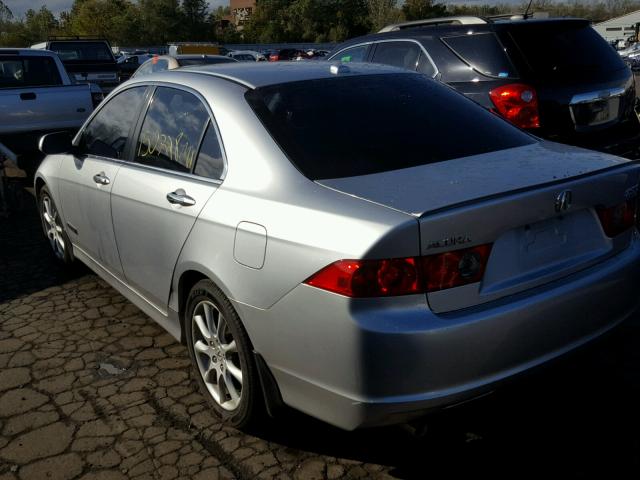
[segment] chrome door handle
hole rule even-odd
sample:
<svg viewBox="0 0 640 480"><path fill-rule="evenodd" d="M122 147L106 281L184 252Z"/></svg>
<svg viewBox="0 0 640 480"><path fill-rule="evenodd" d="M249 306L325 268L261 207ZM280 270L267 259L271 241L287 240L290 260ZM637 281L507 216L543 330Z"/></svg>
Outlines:
<svg viewBox="0 0 640 480"><path fill-rule="evenodd" d="M110 183L110 179L106 176L104 172L101 172L93 176L93 179L96 184L105 185L111 184Z"/></svg>
<svg viewBox="0 0 640 480"><path fill-rule="evenodd" d="M177 191L171 192L166 195L168 202L172 204L176 204L184 206L192 206L196 204L195 199L187 195L183 189L178 189Z"/></svg>

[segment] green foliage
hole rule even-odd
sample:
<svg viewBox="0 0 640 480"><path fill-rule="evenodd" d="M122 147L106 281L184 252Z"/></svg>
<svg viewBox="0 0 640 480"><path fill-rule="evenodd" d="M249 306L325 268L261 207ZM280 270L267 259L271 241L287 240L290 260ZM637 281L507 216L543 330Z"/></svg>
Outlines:
<svg viewBox="0 0 640 480"><path fill-rule="evenodd" d="M207 11L208 9L206 0L183 0L181 8L184 21L184 27L191 40L206 40L207 28Z"/></svg>
<svg viewBox="0 0 640 480"><path fill-rule="evenodd" d="M402 7L402 10L405 16L406 20L410 21L444 16L446 15L446 7L444 4L435 2L432 0L406 0Z"/></svg>
<svg viewBox="0 0 640 480"><path fill-rule="evenodd" d="M259 0L251 18L244 28L243 33L246 40L252 42L294 42L298 41L315 42L337 42L353 36L359 35L369 32L371 27L367 0Z"/></svg>
<svg viewBox="0 0 640 480"><path fill-rule="evenodd" d="M115 45L128 46L161 45L171 41L217 41L222 43L261 42L337 42L356 36L379 30L386 25L403 21L450 15L492 15L524 12L529 0L522 0L521 5L505 4L487 4L445 5L444 0L337 0L259 0L249 21L239 31L228 21L230 12L228 7L219 7L209 13L207 0L75 0L70 10L62 13L56 18L46 6L36 10L28 10L22 18L15 18L4 2L0 0L0 46L22 47L46 40L49 35L94 35L107 38ZM550 0L533 0L531 11L547 11L552 16L569 16L586 18L596 22L640 9L640 0L568 0L561 2Z"/></svg>
<svg viewBox="0 0 640 480"><path fill-rule="evenodd" d="M404 15L401 10L397 7L397 0L367 0L368 10L368 19L373 31L378 31L385 26L391 24L398 23L404 20Z"/></svg>
<svg viewBox="0 0 640 480"><path fill-rule="evenodd" d="M8 21L12 19L13 15L10 9L0 0L0 22L3 22Z"/></svg>

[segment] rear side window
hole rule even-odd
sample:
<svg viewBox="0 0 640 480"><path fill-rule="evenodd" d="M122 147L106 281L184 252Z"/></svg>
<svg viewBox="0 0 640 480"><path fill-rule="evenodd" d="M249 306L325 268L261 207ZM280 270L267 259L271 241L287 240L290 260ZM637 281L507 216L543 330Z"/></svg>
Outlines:
<svg viewBox="0 0 640 480"><path fill-rule="evenodd" d="M626 68L618 53L592 28L585 22L555 22L543 24L519 25L508 30L522 53L525 62L537 77L545 79L585 79L585 75L595 75L588 80L600 77L606 77L605 73Z"/></svg>
<svg viewBox="0 0 640 480"><path fill-rule="evenodd" d="M504 48L494 33L479 33L481 34L466 35L447 37L443 38L444 43L465 62L477 71L485 75L501 78L512 78L517 77L515 69L508 57Z"/></svg>
<svg viewBox="0 0 640 480"><path fill-rule="evenodd" d="M194 172L197 175L213 179L221 179L224 171L224 163L221 148L216 130L213 124L209 122L198 156Z"/></svg>
<svg viewBox="0 0 640 480"><path fill-rule="evenodd" d="M323 179L355 176L405 168L520 146L535 142L532 138L472 101L431 79L416 73L347 76L274 85L247 91L245 97L264 125L295 166L309 179Z"/></svg>
<svg viewBox="0 0 640 480"><path fill-rule="evenodd" d="M341 52L335 57L332 59L336 59L342 62L365 62L368 48L368 44L355 47L349 48Z"/></svg>
<svg viewBox="0 0 640 480"><path fill-rule="evenodd" d="M52 58L45 56L22 57L14 56L0 56L0 88L15 87L56 86L63 84L60 77L55 61Z"/></svg>
<svg viewBox="0 0 640 480"><path fill-rule="evenodd" d="M135 161L142 164L179 172L190 173L194 165L200 142L209 119L208 113L201 101L192 94L178 89L163 87L158 87L155 92L143 122L136 148Z"/></svg>
<svg viewBox="0 0 640 480"><path fill-rule="evenodd" d="M377 44L372 62L402 68L415 71L418 65L418 60L422 51L419 46L413 42L401 41L395 42L382 42Z"/></svg>
<svg viewBox="0 0 640 480"><path fill-rule="evenodd" d="M81 153L117 159L123 158L125 147L134 122L137 118L142 104L146 87L134 87L121 92L107 102L97 113L83 131L80 149Z"/></svg>

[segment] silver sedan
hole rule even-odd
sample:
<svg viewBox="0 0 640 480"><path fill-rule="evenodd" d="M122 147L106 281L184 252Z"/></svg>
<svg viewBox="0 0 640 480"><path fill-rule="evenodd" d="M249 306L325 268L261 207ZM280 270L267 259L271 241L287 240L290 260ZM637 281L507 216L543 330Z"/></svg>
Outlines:
<svg viewBox="0 0 640 480"><path fill-rule="evenodd" d="M410 421L430 411L481 396L504 380L550 360L595 338L630 316L640 302L640 244L636 218L639 166L620 158L545 142L517 129L448 88L417 73L382 66L315 62L194 67L137 78L118 87L96 110L73 140L59 133L43 137L40 148L49 155L38 169L35 184L44 229L56 256L65 264L79 259L189 347L197 380L216 413L235 426L243 426L284 404L346 429Z"/></svg>

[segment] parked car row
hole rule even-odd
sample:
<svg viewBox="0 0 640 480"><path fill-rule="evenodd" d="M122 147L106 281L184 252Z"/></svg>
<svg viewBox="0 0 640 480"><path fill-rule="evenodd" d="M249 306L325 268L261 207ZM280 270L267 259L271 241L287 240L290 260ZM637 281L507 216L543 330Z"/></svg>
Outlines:
<svg viewBox="0 0 640 480"><path fill-rule="evenodd" d="M119 85L73 136L60 132L42 137L39 147L48 155L35 175L35 186L43 229L60 263L83 262L187 346L198 382L213 411L233 425L244 426L287 405L344 429L409 422L431 411L483 396L507 380L584 345L628 318L640 305L640 234L638 230L639 165L629 159L552 142L549 138L584 144L595 137L615 139L620 130L639 121L634 112L635 90L630 72L616 53L581 20L492 21L472 16L390 26L384 32L346 42L329 55L332 62L240 62L159 69Z"/></svg>
<svg viewBox="0 0 640 480"><path fill-rule="evenodd" d="M291 48L286 48L271 52L269 55L268 60L272 62L277 61L292 61L313 60L324 59L329 52L327 50L311 49L306 50Z"/></svg>
<svg viewBox="0 0 640 480"><path fill-rule="evenodd" d="M417 71L448 85L515 124L543 138L634 158L640 155L640 125L636 111L636 92L633 74L620 57L590 25L588 21L576 19L560 19L508 21L490 21L476 17L453 17L445 20L436 19L397 25L380 33L353 39L338 46L329 56L329 61L381 63Z"/></svg>

